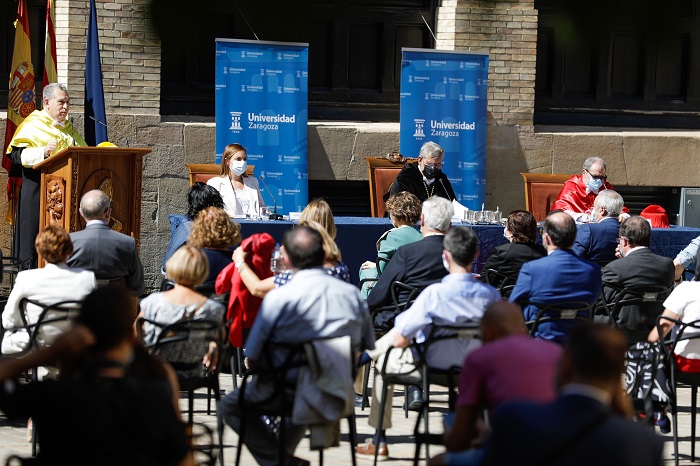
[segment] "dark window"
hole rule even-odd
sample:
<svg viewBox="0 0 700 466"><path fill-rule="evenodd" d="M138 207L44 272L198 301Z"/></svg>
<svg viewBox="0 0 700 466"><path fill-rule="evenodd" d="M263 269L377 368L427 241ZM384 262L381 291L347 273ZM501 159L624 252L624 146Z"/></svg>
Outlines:
<svg viewBox="0 0 700 466"><path fill-rule="evenodd" d="M651 0L592 0L588 2L569 0L538 0L534 3L539 13L535 99L535 124L564 124L696 128L700 127L700 5L700 0L668 0L661 4Z"/></svg>
<svg viewBox="0 0 700 466"><path fill-rule="evenodd" d="M421 15L433 29L436 0L337 0L294 2L279 0L253 2L209 1L205 10L200 4L186 0L152 0L152 18L162 40L161 90L161 114L214 115L214 38L231 38L255 40L254 32L261 41L309 42L309 118L317 119L397 120L399 113L401 47L432 48L435 43Z"/></svg>

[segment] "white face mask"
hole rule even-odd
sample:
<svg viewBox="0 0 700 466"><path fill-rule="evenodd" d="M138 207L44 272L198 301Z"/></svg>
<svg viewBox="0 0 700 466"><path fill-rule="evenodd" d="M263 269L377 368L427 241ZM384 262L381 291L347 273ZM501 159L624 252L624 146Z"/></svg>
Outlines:
<svg viewBox="0 0 700 466"><path fill-rule="evenodd" d="M443 265L448 272L450 271L450 265L445 254L443 252L442 254L442 259Z"/></svg>
<svg viewBox="0 0 700 466"><path fill-rule="evenodd" d="M235 174L239 176L241 176L246 172L247 168L247 163L245 160L241 160L237 161L234 160L229 163L229 167L231 171Z"/></svg>

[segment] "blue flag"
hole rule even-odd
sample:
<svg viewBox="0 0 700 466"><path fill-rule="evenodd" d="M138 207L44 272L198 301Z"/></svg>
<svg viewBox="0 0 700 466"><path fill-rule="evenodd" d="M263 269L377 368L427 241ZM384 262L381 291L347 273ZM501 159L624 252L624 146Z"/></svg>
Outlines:
<svg viewBox="0 0 700 466"><path fill-rule="evenodd" d="M90 15L88 27L86 57L85 80L85 140L89 146L94 146L102 142L107 141L107 127L92 120L91 117L101 122L106 123L106 118L103 88L96 13L95 0L90 0Z"/></svg>

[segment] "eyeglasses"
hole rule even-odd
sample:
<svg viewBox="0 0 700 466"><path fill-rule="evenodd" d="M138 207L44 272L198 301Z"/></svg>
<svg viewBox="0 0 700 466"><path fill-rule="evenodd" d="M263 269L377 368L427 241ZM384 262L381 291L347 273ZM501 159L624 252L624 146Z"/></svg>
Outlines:
<svg viewBox="0 0 700 466"><path fill-rule="evenodd" d="M607 180L607 175L603 174L604 175L594 175L589 171L590 170L584 169L593 179L605 181Z"/></svg>
<svg viewBox="0 0 700 466"><path fill-rule="evenodd" d="M432 167L440 169L443 167L443 163L426 163L425 167Z"/></svg>

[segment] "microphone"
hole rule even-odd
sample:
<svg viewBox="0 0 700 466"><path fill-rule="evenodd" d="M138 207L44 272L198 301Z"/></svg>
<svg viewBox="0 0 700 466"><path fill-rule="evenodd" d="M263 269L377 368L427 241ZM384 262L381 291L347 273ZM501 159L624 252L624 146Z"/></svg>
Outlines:
<svg viewBox="0 0 700 466"><path fill-rule="evenodd" d="M70 117L69 122L70 120L71 127L72 145L74 146L76 145L75 136L74 132L75 130L73 123L73 117Z"/></svg>
<svg viewBox="0 0 700 466"><path fill-rule="evenodd" d="M260 175L259 178L262 182L267 192L271 197L273 200L274 208L273 213L269 215L269 220L280 220L282 219L282 215L278 215L277 212L276 200L271 191L266 184L264 175Z"/></svg>
<svg viewBox="0 0 700 466"><path fill-rule="evenodd" d="M129 147L129 142L127 137L122 133L114 128L109 126L105 123L97 119L90 115L87 116L92 120L108 129L109 131L113 131L112 130L125 139L125 147Z"/></svg>

